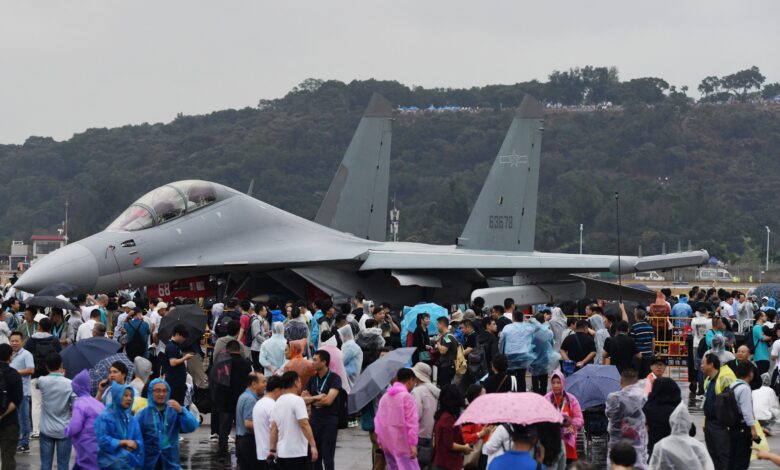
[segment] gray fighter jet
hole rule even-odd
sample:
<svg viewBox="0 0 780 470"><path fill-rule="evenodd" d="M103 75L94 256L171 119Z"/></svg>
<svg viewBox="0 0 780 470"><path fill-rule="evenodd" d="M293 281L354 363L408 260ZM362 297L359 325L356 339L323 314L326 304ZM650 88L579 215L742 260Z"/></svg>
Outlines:
<svg viewBox="0 0 780 470"><path fill-rule="evenodd" d="M533 248L543 110L537 101L527 96L517 112L458 244L446 246L401 242L384 242L389 165L391 106L376 96L367 109L314 223L227 187L207 181L191 180L175 182L156 189L139 198L102 232L48 254L20 277L16 287L33 293L55 282L67 281L77 286L79 292L111 291L128 286L141 286L194 276L222 273L244 278L263 273L302 295L309 283L337 299L344 299L361 289L367 297L409 305L421 299L437 301L468 301L470 294L484 296L489 304L510 296L523 305L591 296L616 299L616 286L576 275L595 272L629 273L701 265L710 258L705 250L639 258L604 255L581 255L535 252ZM648 292L623 287L622 298L649 301ZM486 287L491 279L512 279L511 285ZM373 177L377 184L366 185Z"/></svg>

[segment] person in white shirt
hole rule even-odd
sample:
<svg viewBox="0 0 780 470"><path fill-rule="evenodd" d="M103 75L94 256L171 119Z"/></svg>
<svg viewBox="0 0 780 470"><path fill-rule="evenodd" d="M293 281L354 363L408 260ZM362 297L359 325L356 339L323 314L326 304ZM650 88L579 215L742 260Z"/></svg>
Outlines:
<svg viewBox="0 0 780 470"><path fill-rule="evenodd" d="M9 344L9 340L10 338L11 332L6 322L6 318L7 312L0 310L0 344Z"/></svg>
<svg viewBox="0 0 780 470"><path fill-rule="evenodd" d="M271 414L271 424L269 458L275 460L277 468L281 470L297 470L307 468L312 464L308 456L310 447L311 459L315 461L318 459L318 452L309 421L305 402L299 395L302 389L301 379L295 371L287 371L281 377L281 391Z"/></svg>
<svg viewBox="0 0 780 470"><path fill-rule="evenodd" d="M727 294L726 299L720 303L721 316L726 317L732 320L736 319L735 318L735 313L732 305L733 305L734 300L731 294Z"/></svg>
<svg viewBox="0 0 780 470"><path fill-rule="evenodd" d="M101 314L98 309L94 309L90 312L90 316L89 320L82 324L78 329L76 336L76 341L93 337L93 329L96 323L99 323L100 318Z"/></svg>
<svg viewBox="0 0 780 470"><path fill-rule="evenodd" d="M270 468L268 460L270 448L271 432L271 415L274 409L276 401L282 393L280 386L282 379L278 376L271 376L267 379L265 395L253 406L252 414L253 428L256 447L257 458L259 462L259 469L266 470Z"/></svg>

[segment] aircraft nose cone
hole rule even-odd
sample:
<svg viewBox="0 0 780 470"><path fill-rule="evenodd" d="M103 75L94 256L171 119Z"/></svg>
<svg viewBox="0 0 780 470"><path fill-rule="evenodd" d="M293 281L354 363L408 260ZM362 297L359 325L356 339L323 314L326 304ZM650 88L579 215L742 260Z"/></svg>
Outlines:
<svg viewBox="0 0 780 470"><path fill-rule="evenodd" d="M77 292L84 293L91 291L97 283L98 277L98 264L93 254L87 248L75 242L51 253L38 261L21 276L16 283L15 287L26 292L34 293L54 283L65 282L78 286Z"/></svg>

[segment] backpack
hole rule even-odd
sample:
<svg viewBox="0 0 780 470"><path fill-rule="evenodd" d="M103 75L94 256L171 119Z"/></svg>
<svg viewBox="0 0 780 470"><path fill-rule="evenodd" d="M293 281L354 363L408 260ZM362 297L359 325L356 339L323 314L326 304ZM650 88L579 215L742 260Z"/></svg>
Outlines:
<svg viewBox="0 0 780 470"><path fill-rule="evenodd" d="M715 397L715 408L718 424L728 427L734 427L744 420L734 393L734 389L741 385L747 386L747 384L743 382L739 382L733 387L730 386Z"/></svg>
<svg viewBox="0 0 780 470"><path fill-rule="evenodd" d="M461 344L455 340L457 344L457 349L455 361L454 365L455 367L455 373L460 376L464 375L468 369L468 364L464 352L463 348Z"/></svg>
<svg viewBox="0 0 780 470"><path fill-rule="evenodd" d="M225 312L224 311L218 322L215 329L217 337L222 337L227 336L228 332L227 331L227 326L229 322L233 320L232 317Z"/></svg>
<svg viewBox="0 0 780 470"><path fill-rule="evenodd" d="M244 341L247 347L251 347L252 343L253 343L254 337L252 334L253 325L254 325L256 321L260 321L259 316L253 315L249 323L249 329L245 332ZM263 329L261 324L258 334L259 338L263 338Z"/></svg>
<svg viewBox="0 0 780 470"><path fill-rule="evenodd" d="M336 399L338 412L338 429L347 429L349 424L348 400L348 396L345 390L343 389L339 389L339 393Z"/></svg>
<svg viewBox="0 0 780 470"><path fill-rule="evenodd" d="M467 359L468 370L471 375L476 378L484 376L487 372L487 364L485 350L483 345L478 344L470 353Z"/></svg>
<svg viewBox="0 0 780 470"><path fill-rule="evenodd" d="M134 328L134 334L131 340L126 343L125 350L128 357L132 362L137 356L143 356L146 349L146 343L145 339L141 337L140 330L140 323L139 326ZM125 327L126 331L132 328L132 322L127 322Z"/></svg>
<svg viewBox="0 0 780 470"><path fill-rule="evenodd" d="M48 375L48 370L46 366L46 359L49 354L57 352L53 342L57 340L53 336L47 341L35 341L31 344L35 345L33 356L35 366L33 378L36 378Z"/></svg>
<svg viewBox="0 0 780 470"><path fill-rule="evenodd" d="M702 359L707 351L708 349L706 342L706 337L702 337L699 342L696 353L699 358Z"/></svg>

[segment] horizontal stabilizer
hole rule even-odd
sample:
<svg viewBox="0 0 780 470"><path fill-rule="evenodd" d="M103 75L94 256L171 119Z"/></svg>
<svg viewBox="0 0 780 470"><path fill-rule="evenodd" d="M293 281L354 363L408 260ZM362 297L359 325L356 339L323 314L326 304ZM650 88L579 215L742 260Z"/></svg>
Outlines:
<svg viewBox="0 0 780 470"><path fill-rule="evenodd" d="M616 258L610 266L610 271L616 274L623 274L648 271L663 270L694 266L700 266L704 264L709 260L709 255L705 250L675 253L636 258L632 257L630 259L622 258L619 266Z"/></svg>

